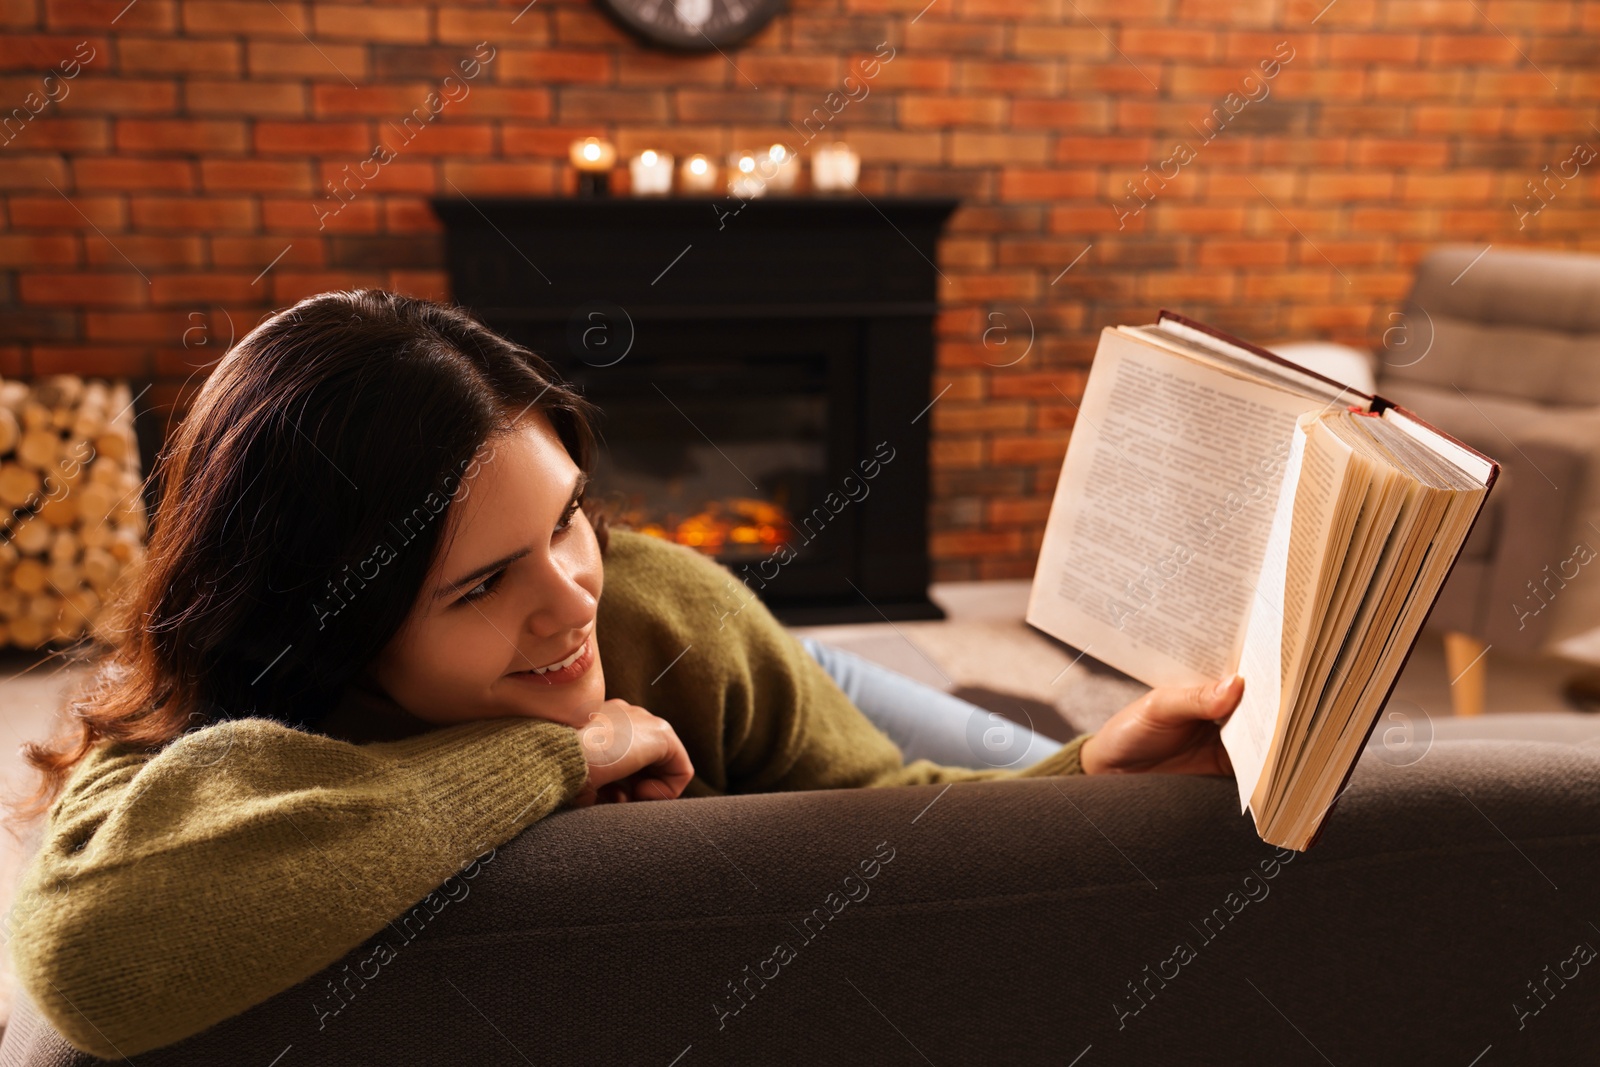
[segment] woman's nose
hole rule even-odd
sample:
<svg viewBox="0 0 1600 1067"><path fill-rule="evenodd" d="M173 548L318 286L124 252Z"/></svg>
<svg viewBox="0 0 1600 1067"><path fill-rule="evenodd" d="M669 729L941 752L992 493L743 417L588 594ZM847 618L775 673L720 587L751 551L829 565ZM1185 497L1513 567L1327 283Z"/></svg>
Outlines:
<svg viewBox="0 0 1600 1067"><path fill-rule="evenodd" d="M551 558L541 570L534 591L535 602L531 607L525 624L532 633L543 636L585 629L594 618L597 601L582 579L585 575L566 566L559 559Z"/></svg>

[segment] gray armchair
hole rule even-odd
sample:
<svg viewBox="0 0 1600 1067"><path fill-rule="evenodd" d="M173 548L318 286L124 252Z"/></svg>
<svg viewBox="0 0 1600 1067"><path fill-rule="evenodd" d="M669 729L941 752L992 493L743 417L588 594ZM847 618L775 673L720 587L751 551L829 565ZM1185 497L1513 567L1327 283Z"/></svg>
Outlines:
<svg viewBox="0 0 1600 1067"><path fill-rule="evenodd" d="M1079 1064L1439 1065L1591 1062L1600 1030L1592 904L1600 873L1600 746L1522 741L1440 741L1418 761L1375 745L1358 766L1321 839L1309 853L1280 853L1259 841L1228 778L1144 775L732 796L563 811L531 827L482 864L467 894L420 916L377 973L363 966L386 933L309 979L194 1037L136 1057L140 1067L605 1064L705 1067L715 1064ZM0 1050L3 1067L84 1067L96 1061L69 1048L21 996ZM238 966L250 966L249 944L237 944Z"/></svg>
<svg viewBox="0 0 1600 1067"><path fill-rule="evenodd" d="M1378 369L1378 391L1502 462L1502 476L1430 621L1434 627L1468 633L1486 644L1525 654L1547 651L1554 643L1600 626L1600 578L1574 582L1574 547L1582 541L1599 553L1600 490L1600 256L1544 251L1451 246L1432 251L1420 264L1398 328L1388 330Z"/></svg>

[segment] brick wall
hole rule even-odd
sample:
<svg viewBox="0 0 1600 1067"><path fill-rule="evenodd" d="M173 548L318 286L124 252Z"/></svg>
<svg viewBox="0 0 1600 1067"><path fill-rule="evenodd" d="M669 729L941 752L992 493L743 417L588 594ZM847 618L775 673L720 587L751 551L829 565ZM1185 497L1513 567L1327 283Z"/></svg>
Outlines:
<svg viewBox="0 0 1600 1067"><path fill-rule="evenodd" d="M1594 164L1563 184L1551 178L1580 142L1600 146L1600 5L1552 0L1042 0L792 0L791 10L730 56L675 57L640 49L585 2L314 4L258 0L0 0L0 373L158 374L161 403L178 407L232 332L249 328L264 310L331 287L373 285L446 296L438 229L424 201L432 194L554 193L571 187L563 156L574 136L605 134L626 154L646 145L719 152L787 137L819 108L863 155L866 194L959 194L966 202L940 252L943 310L934 413L934 547L938 579L1029 576L1087 362L1101 325L1148 320L1165 304L1264 341L1322 337L1370 345L1382 332L1420 253L1444 240L1600 248ZM458 98L379 167L372 148L476 54L490 55ZM845 81L883 42L894 52L868 81Z"/></svg>

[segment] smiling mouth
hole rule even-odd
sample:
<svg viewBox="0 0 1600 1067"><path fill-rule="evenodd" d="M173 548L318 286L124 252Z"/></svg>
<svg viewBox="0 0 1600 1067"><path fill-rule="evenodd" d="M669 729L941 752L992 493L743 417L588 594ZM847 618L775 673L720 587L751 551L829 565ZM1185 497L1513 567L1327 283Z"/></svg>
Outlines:
<svg viewBox="0 0 1600 1067"><path fill-rule="evenodd" d="M561 670L569 666L582 656L588 645L588 638L587 634L577 647L561 659L547 665L513 673L517 673L541 675Z"/></svg>

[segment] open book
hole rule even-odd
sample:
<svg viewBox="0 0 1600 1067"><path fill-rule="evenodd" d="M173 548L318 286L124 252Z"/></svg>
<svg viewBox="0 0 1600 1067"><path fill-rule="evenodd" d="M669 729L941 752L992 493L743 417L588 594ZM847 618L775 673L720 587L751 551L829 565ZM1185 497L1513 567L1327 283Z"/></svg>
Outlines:
<svg viewBox="0 0 1600 1067"><path fill-rule="evenodd" d="M1162 310L1157 325L1107 327L1102 333L1048 518L1025 621L1149 686L1202 684L1239 672L1246 679L1243 697L1220 731L1236 775L1242 811L1250 810L1263 841L1298 850L1310 848L1343 787L1492 486L1499 465L1394 404L1348 387L1182 316Z"/></svg>

